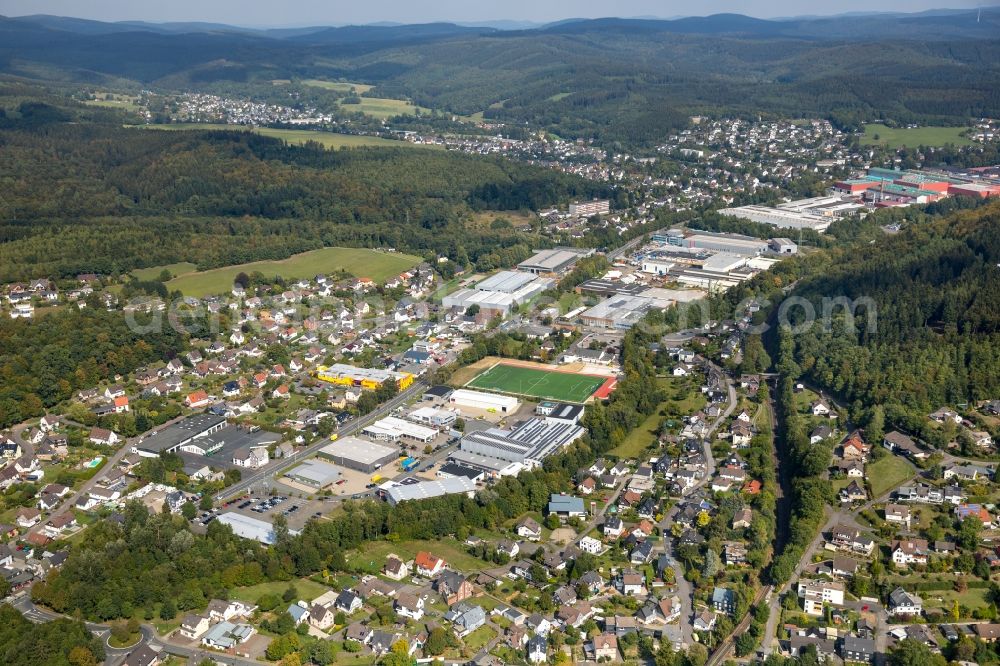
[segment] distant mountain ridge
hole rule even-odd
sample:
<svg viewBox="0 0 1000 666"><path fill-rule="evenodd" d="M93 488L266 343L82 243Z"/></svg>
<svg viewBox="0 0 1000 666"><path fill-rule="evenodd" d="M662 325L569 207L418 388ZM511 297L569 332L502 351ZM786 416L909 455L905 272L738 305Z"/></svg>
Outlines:
<svg viewBox="0 0 1000 666"><path fill-rule="evenodd" d="M311 43L401 42L411 39L445 38L469 33L511 31L517 32L568 33L589 32L601 29L630 29L688 34L734 34L760 37L849 38L895 37L940 39L955 36L990 39L1000 35L1000 6L973 9L935 9L912 13L871 11L825 16L806 16L764 19L733 13L671 18L638 17L568 18L542 24L528 21L504 20L473 22L454 22L442 21L420 24L407 24L388 21L359 25L322 25L287 28L255 28L208 22L172 22L158 23L142 21L106 22L42 14L1 19L84 35L101 35L135 31L143 31L163 34L234 33Z"/></svg>

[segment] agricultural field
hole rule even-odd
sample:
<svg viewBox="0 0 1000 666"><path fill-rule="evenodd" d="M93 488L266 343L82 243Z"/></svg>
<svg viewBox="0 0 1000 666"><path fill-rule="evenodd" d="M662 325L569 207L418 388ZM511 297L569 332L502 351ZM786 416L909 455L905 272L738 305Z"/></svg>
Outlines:
<svg viewBox="0 0 1000 666"><path fill-rule="evenodd" d="M283 260L254 262L199 272L195 271L180 275L167 283L168 290L179 290L186 296L202 297L207 295L227 293L231 288L233 281L240 272L251 273L257 271L269 277L279 275L287 279L310 278L319 274L326 274L344 270L356 277L366 277L380 283L416 265L422 260L418 257L399 253L388 253L362 248L346 248L332 247L298 254ZM156 276L162 267L146 268Z"/></svg>
<svg viewBox="0 0 1000 666"><path fill-rule="evenodd" d="M172 124L151 124L138 126L144 129L165 130L220 130L251 131L261 135L281 139L293 145L301 145L310 141L317 142L328 148L349 148L370 146L383 147L418 148L416 144L404 141L372 136L342 134L320 130L283 129L264 127L250 127L239 125L228 125L205 123L174 123Z"/></svg>
<svg viewBox="0 0 1000 666"><path fill-rule="evenodd" d="M85 105L122 109L128 111L138 111L139 107L136 103L136 98L131 96L114 93L97 93L98 99L84 101Z"/></svg>
<svg viewBox="0 0 1000 666"><path fill-rule="evenodd" d="M415 115L418 111L422 113L429 113L429 109L415 106L409 101L385 98L361 97L359 104L339 104L342 109L349 112L359 112L380 119L386 119L400 115Z"/></svg>
<svg viewBox="0 0 1000 666"><path fill-rule="evenodd" d="M340 92L349 93L353 91L359 94L363 94L371 90L375 86L367 84L351 82L335 82L316 79L307 79L300 81L303 85L325 89Z"/></svg>
<svg viewBox="0 0 1000 666"><path fill-rule="evenodd" d="M963 127L933 127L929 126L910 129L904 128L892 128L879 124L867 124L861 141L862 145L882 145L890 148L926 146L943 146L947 144L961 145L971 145L972 141L961 135L969 128Z"/></svg>
<svg viewBox="0 0 1000 666"><path fill-rule="evenodd" d="M871 485L872 494L874 498L879 498L914 475L916 470L908 461L898 455L888 455L869 465L865 471Z"/></svg>
<svg viewBox="0 0 1000 666"><path fill-rule="evenodd" d="M490 389L509 394L577 403L585 402L604 382L608 378L595 376L530 368L500 363L482 372L466 385L471 388Z"/></svg>

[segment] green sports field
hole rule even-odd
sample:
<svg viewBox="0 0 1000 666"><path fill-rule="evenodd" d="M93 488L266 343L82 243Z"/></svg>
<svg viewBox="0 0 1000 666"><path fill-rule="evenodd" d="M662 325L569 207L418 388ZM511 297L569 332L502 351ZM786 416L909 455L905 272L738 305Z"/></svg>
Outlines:
<svg viewBox="0 0 1000 666"><path fill-rule="evenodd" d="M489 389L504 393L576 403L585 402L604 382L607 378L597 376L557 372L502 364L498 364L484 371L466 385L471 388Z"/></svg>

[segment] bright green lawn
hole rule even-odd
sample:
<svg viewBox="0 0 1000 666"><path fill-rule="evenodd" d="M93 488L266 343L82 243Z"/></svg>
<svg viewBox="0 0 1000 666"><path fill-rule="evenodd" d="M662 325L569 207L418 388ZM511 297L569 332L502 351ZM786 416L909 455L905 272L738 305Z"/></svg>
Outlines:
<svg viewBox="0 0 1000 666"><path fill-rule="evenodd" d="M915 475L915 467L901 456L889 455L869 465L866 470L866 475L870 482L874 499L878 498Z"/></svg>
<svg viewBox="0 0 1000 666"><path fill-rule="evenodd" d="M367 542L362 552L352 551L346 555L347 564L369 573L381 572L387 556L392 552L405 560L412 559L419 551L426 551L444 560L459 570L477 570L488 566L483 561L468 554L465 547L454 539L448 538L440 540L415 540L394 542L386 541Z"/></svg>
<svg viewBox="0 0 1000 666"><path fill-rule="evenodd" d="M490 389L511 394L581 403L587 400L608 378L603 377L545 370L502 364L486 369L466 385L473 388Z"/></svg>
<svg viewBox="0 0 1000 666"><path fill-rule="evenodd" d="M269 277L279 275L286 279L310 278L318 274L324 274L344 270L357 277L366 277L380 283L411 268L421 261L419 257L398 253L388 253L362 248L325 248L298 254L283 260L254 262L199 272L192 272L177 277L167 283L169 290L179 289L185 296L201 297L212 294L221 294L229 291L237 274L244 271L248 274L258 271ZM146 270L160 270L159 266Z"/></svg>
<svg viewBox="0 0 1000 666"><path fill-rule="evenodd" d="M488 626L483 626L468 634L463 640L467 648L471 650L476 651L480 649L496 636L496 631L492 628Z"/></svg>
<svg viewBox="0 0 1000 666"><path fill-rule="evenodd" d="M960 134L969 128L963 127L921 127L913 129L899 128L892 128L879 124L867 124L865 128L865 132L860 142L865 145L886 145L890 148L926 146L943 146L947 144L964 145L971 145L972 141ZM880 138L875 140L875 134Z"/></svg>
<svg viewBox="0 0 1000 666"><path fill-rule="evenodd" d="M387 147L418 148L417 145L406 141L387 139L380 137L342 134L320 130L290 129L283 129L264 127L253 128L240 125L229 125L205 123L173 123L171 124L152 124L137 126L143 129L170 130L174 131L185 130L218 130L251 131L261 135L281 139L293 145L300 145L310 141L317 142L328 148L349 148L366 146Z"/></svg>
<svg viewBox="0 0 1000 666"><path fill-rule="evenodd" d="M252 603L256 603L259 598L266 594L273 594L281 597L290 584L294 585L298 593L298 598L308 600L314 599L325 593L329 588L317 582L307 579L298 579L290 582L278 581L261 583L255 586L234 588L230 593L233 599Z"/></svg>

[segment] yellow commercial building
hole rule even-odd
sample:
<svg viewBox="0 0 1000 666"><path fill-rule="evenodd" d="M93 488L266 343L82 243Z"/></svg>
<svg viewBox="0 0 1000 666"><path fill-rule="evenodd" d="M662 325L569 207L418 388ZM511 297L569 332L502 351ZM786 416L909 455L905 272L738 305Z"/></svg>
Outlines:
<svg viewBox="0 0 1000 666"><path fill-rule="evenodd" d="M373 390L389 380L395 381L399 390L404 390L414 383L414 376L410 374L391 371L383 369L361 368L344 364L337 364L330 366L320 366L314 374L318 380L342 386L353 387L359 387L369 390Z"/></svg>

